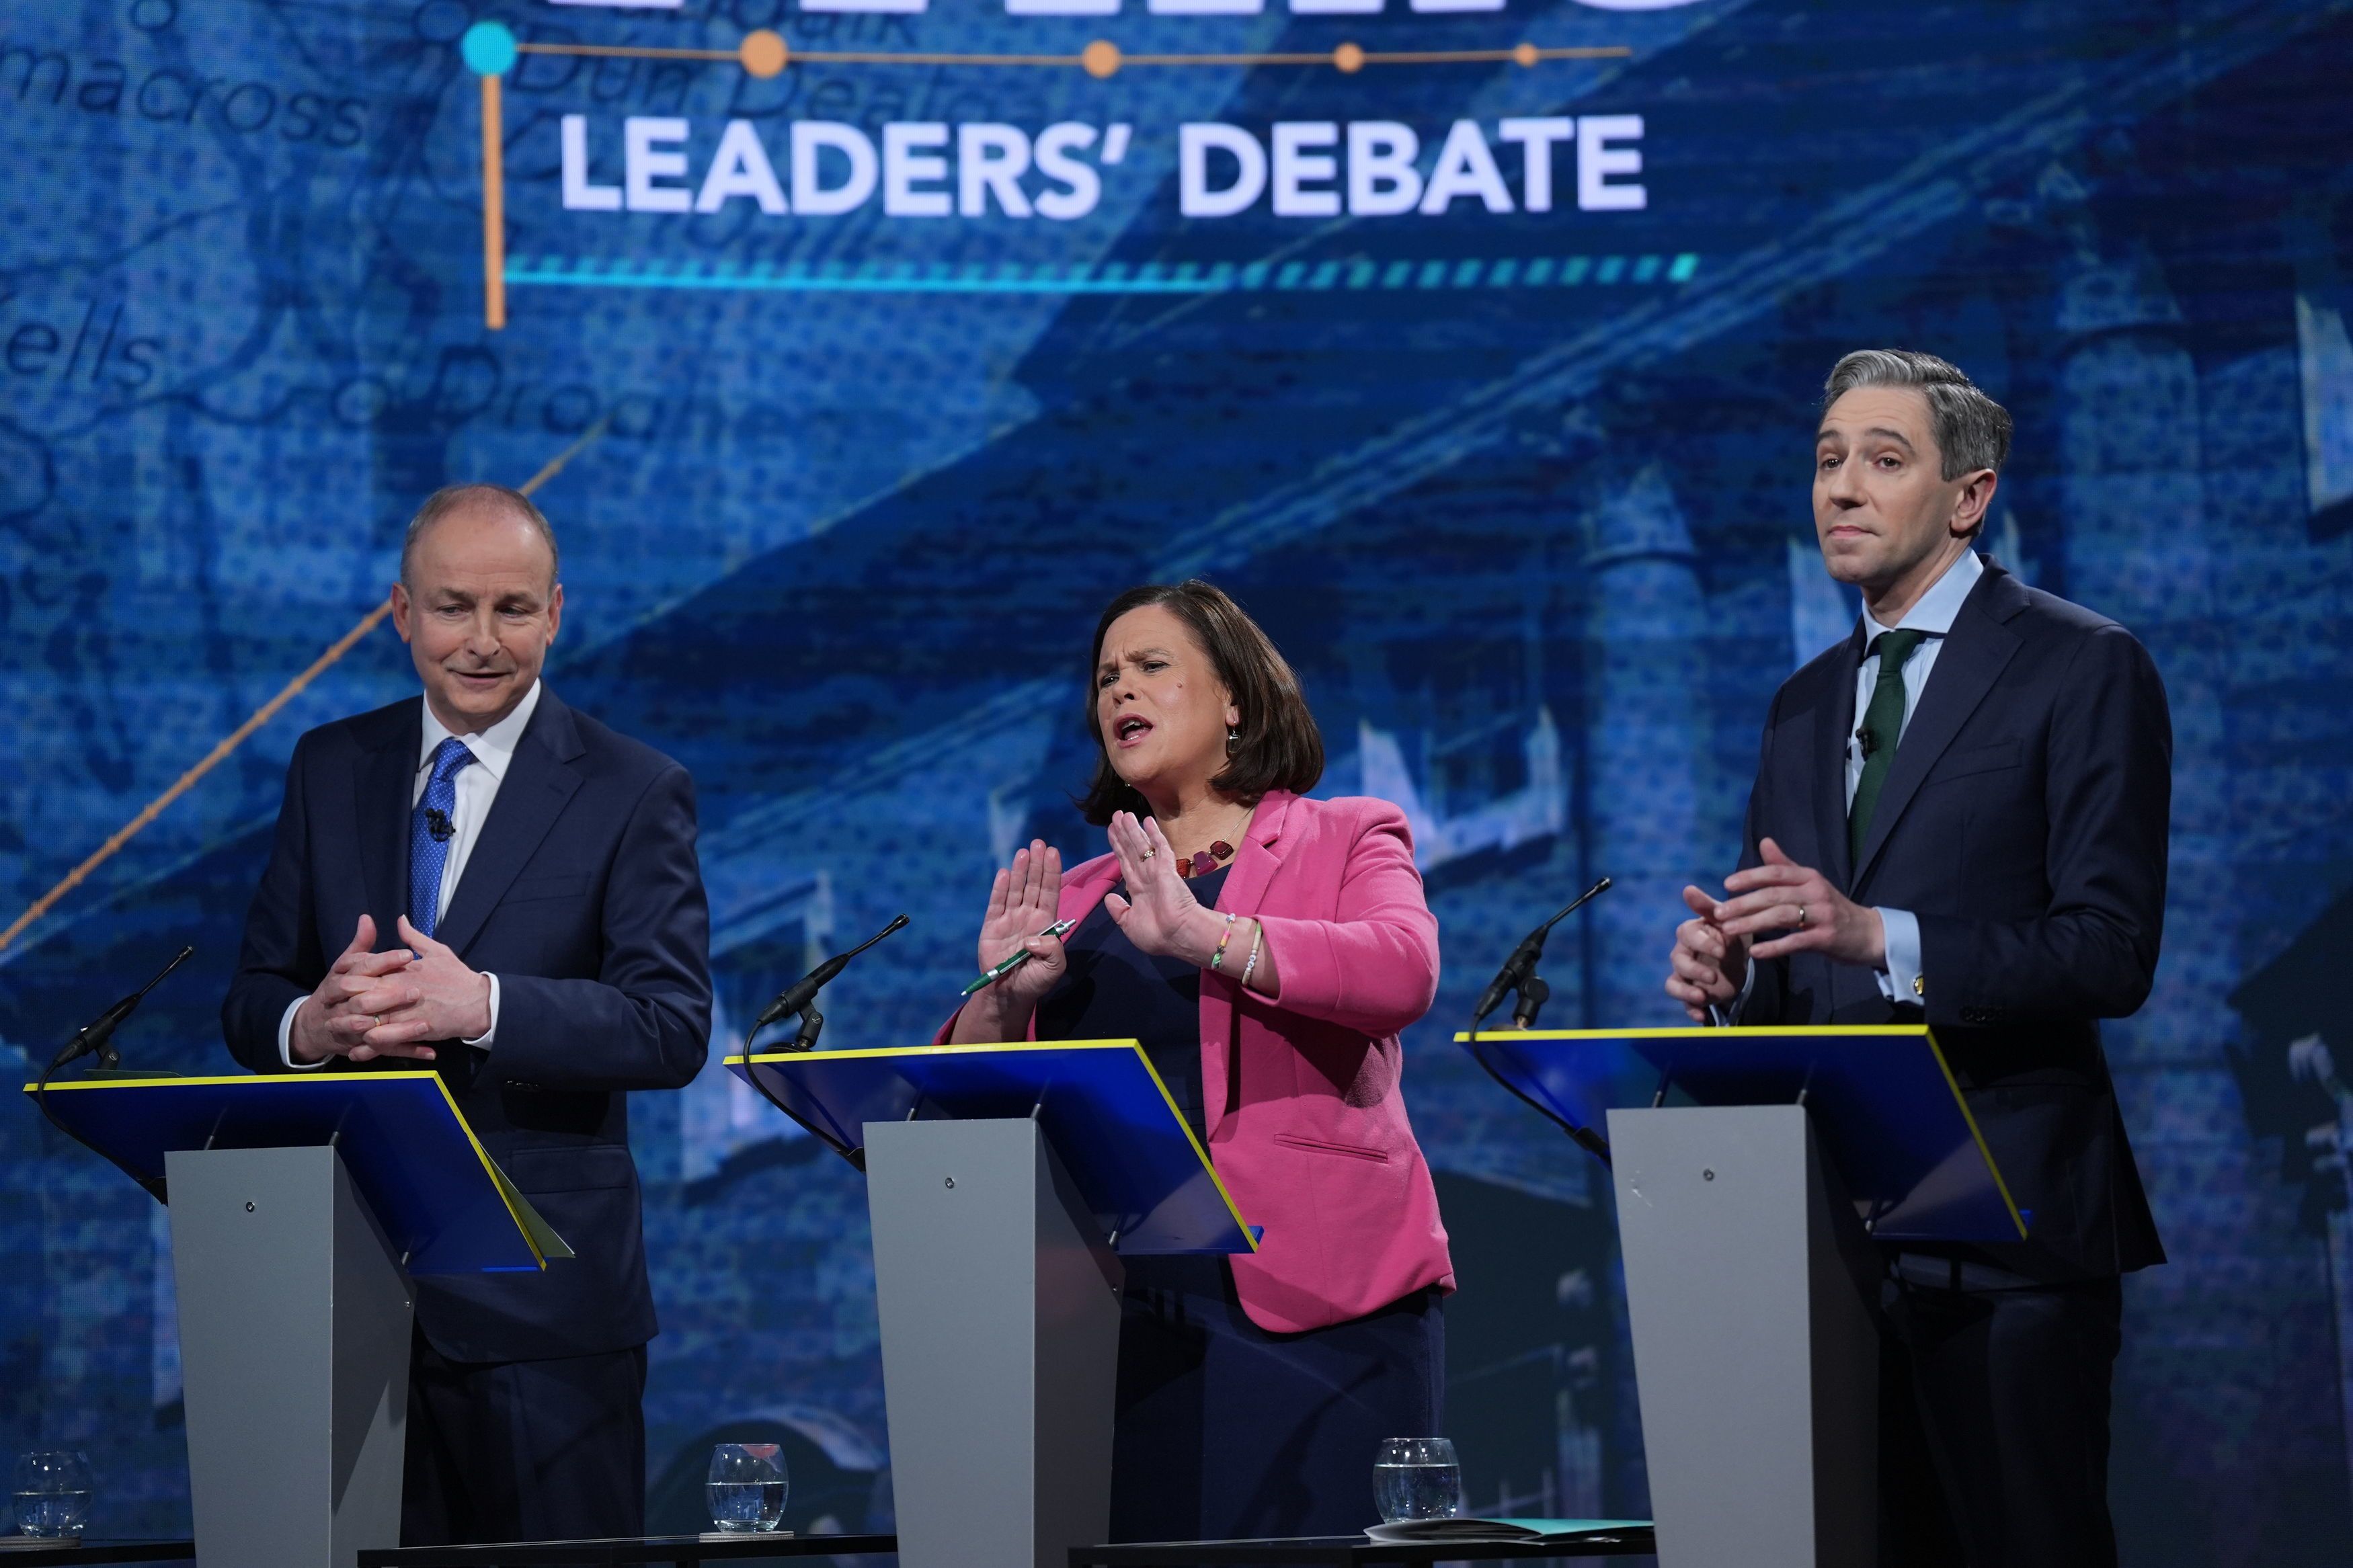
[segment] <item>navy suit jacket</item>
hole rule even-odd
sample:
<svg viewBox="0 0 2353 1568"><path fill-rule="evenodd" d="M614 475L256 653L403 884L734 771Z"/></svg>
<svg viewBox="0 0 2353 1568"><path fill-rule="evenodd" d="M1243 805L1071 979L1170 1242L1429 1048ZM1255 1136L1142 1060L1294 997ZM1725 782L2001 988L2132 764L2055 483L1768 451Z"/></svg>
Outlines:
<svg viewBox="0 0 2353 1568"><path fill-rule="evenodd" d="M467 1362L529 1361L619 1350L644 1343L658 1331L644 1258L638 1178L628 1149L626 1089L675 1089L691 1080L705 1060L712 1010L707 905L696 856L693 786L678 763L570 709L543 689L436 934L475 970L498 974L501 1001L493 1044L486 1050L443 1042L434 1063L483 1145L578 1255L535 1274L436 1275L417 1279L417 1323L443 1355ZM406 910L411 798L422 740L422 697L318 728L301 738L291 760L270 859L249 911L237 970L223 1006L224 1037L236 1059L257 1072L282 1072L278 1027L289 1003L314 989L365 911L375 919L379 951L400 946L396 920ZM422 1064L397 1058L354 1068L337 1058L324 1070L415 1069Z"/></svg>
<svg viewBox="0 0 2353 1568"><path fill-rule="evenodd" d="M1857 866L1850 861L1844 749L1852 731L1864 629L1796 671L1775 696L1748 812L1743 867L1758 864L1764 837L1865 905L1911 910L1920 921L1922 991L1891 1003L1871 972L1806 952L1762 963L1738 1022L1747 1025L1929 1023L2031 1231L2029 1242L1976 1250L1978 1258L2044 1280L2110 1275L2163 1261L2164 1255L2116 1106L2096 1020L2132 1015L2148 996L2158 959L2167 879L2171 731L2164 689L2147 650L2119 625L2025 584L1990 563L1961 607L1899 744Z"/></svg>

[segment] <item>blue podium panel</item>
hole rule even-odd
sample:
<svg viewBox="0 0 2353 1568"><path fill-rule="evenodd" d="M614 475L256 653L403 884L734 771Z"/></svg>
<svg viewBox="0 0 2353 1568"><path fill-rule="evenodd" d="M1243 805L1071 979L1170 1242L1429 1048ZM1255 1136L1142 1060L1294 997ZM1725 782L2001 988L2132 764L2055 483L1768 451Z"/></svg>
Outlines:
<svg viewBox="0 0 2353 1568"><path fill-rule="evenodd" d="M725 1058L728 1068L766 1091L795 1120L862 1169L863 1127L874 1121L1036 1118L1096 1219L1123 1255L1255 1252L1256 1241L1137 1041L1114 1040L914 1047L908 1049L760 1054Z"/></svg>
<svg viewBox="0 0 2353 1568"><path fill-rule="evenodd" d="M1475 1037L1457 1035L1488 1070L1556 1119L1572 1126L1592 1119L1583 1102L1601 1054L1631 1051L1700 1106L1805 1104L1818 1136L1880 1241L2010 1242L2023 1239L2028 1232L1929 1028L1925 1026L1483 1032Z"/></svg>
<svg viewBox="0 0 2353 1568"><path fill-rule="evenodd" d="M167 1152L317 1146L332 1143L364 1201L412 1275L535 1270L570 1251L489 1159L438 1076L430 1071L77 1080L49 1084L46 1104L58 1121L140 1177L164 1178Z"/></svg>

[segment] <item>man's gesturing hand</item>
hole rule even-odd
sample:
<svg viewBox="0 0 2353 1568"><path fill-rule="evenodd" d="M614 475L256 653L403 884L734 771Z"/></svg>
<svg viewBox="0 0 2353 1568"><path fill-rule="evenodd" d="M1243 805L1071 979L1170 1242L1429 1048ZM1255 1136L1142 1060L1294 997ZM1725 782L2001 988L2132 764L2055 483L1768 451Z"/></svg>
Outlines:
<svg viewBox="0 0 2353 1568"><path fill-rule="evenodd" d="M435 1053L428 1047L400 1047L388 1043L379 1046L366 1039L375 1026L375 1008L355 1005L358 997L379 991L385 977L397 975L410 965L412 955L407 951L372 952L376 934L371 916L360 915L353 940L296 1014L289 1037L290 1055L296 1062L315 1063L337 1054L363 1063L386 1054L431 1060Z"/></svg>
<svg viewBox="0 0 2353 1568"><path fill-rule="evenodd" d="M1682 897L1696 917L1678 926L1665 990L1683 1005L1694 1023L1707 1022L1709 1007L1727 1005L1738 995L1747 970L1749 942L1745 938L1727 936L1712 920L1720 901L1695 886L1686 886Z"/></svg>
<svg viewBox="0 0 2353 1568"><path fill-rule="evenodd" d="M1785 933L1754 945L1752 956L1764 960L1800 952L1820 952L1834 961L1876 970L1885 967L1884 926L1876 910L1853 903L1814 869L1795 864L1769 837L1759 843L1764 864L1734 873L1725 882L1731 897L1715 906L1709 917L1726 936L1746 938L1769 931Z"/></svg>
<svg viewBox="0 0 2353 1568"><path fill-rule="evenodd" d="M450 947L421 933L403 915L397 929L415 954L411 962L398 972L387 974L352 999L352 1008L380 1019L362 1037L364 1047L379 1055L417 1056L430 1060L431 1050L416 1048L426 1041L475 1039L491 1029L489 978L468 968ZM354 1051L353 1060L366 1059Z"/></svg>

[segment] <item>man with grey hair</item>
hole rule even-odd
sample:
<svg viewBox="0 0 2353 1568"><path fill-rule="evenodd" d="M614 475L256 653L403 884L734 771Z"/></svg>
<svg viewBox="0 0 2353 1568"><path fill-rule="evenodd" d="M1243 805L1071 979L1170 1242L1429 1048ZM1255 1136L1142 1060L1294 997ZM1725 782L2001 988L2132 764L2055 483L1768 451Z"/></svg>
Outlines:
<svg viewBox="0 0 2353 1568"><path fill-rule="evenodd" d="M646 1344L655 1331L625 1091L682 1087L704 1063L711 1014L707 907L696 857L693 786L680 764L563 704L540 679L565 608L554 531L527 497L497 485L456 485L427 500L409 528L390 603L423 695L311 731L296 743L270 859L251 907L222 1023L231 1054L259 1073L429 1067L439 1074L486 1149L555 1227L575 1254L537 1272L418 1278L410 1344L403 1537L406 1545L642 1535Z"/></svg>
<svg viewBox="0 0 2353 1568"><path fill-rule="evenodd" d="M2090 1568L2116 1561L2105 1495L2112 1370L2121 1334L2120 1274L2165 1260L2102 1055L2098 1019L2132 1015L2153 985L2165 898L2171 735L2165 693L2148 654L2124 627L2022 583L1974 551L2009 450L2010 418L1953 364L1926 353L1871 349L1844 356L1829 377L1814 447L1813 509L1830 575L1862 590L1857 629L1784 682L1768 714L1740 865L1719 896L1690 886L1665 986L1696 1021L1805 1026L1928 1022L2028 1228L2017 1244L1883 1247L1880 1558L1885 1564Z"/></svg>

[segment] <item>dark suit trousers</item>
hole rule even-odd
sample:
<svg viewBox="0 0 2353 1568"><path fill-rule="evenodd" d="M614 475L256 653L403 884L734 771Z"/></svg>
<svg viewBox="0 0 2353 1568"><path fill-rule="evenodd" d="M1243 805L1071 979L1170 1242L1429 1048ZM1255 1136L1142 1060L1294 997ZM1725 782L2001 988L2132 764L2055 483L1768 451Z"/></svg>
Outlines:
<svg viewBox="0 0 2353 1568"><path fill-rule="evenodd" d="M642 1405L648 1355L643 1345L618 1352L534 1362L479 1363L453 1362L438 1354L419 1332L413 1335L401 1542L407 1546L638 1536L644 1534L645 1441Z"/></svg>
<svg viewBox="0 0 2353 1568"><path fill-rule="evenodd" d="M2110 1390L2120 1338L2121 1290L2117 1279L1999 1289L1944 1289L1892 1277L1883 1288L1880 1563L1894 1568L2115 1568L2116 1551L2107 1503Z"/></svg>

